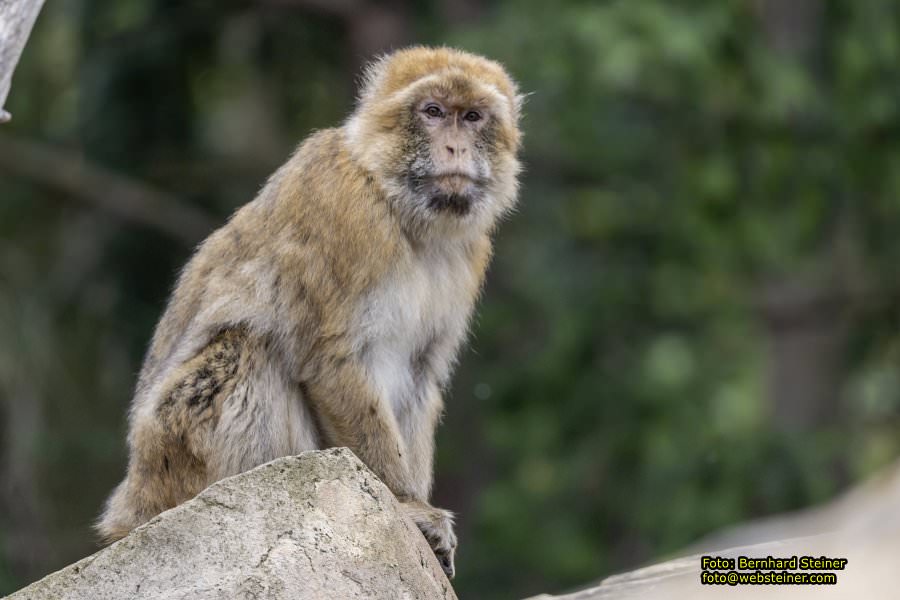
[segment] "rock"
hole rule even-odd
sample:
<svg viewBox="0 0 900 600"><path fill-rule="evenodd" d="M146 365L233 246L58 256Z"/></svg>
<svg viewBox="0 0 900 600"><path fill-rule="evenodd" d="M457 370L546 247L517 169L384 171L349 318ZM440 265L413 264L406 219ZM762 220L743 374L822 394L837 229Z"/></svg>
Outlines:
<svg viewBox="0 0 900 600"><path fill-rule="evenodd" d="M895 532L873 539L865 539L849 532L840 532L832 534L787 540L711 552L711 556L735 559L741 556L757 558L822 557L848 559L845 568L840 570L819 569L809 572L836 574L836 583L829 585L798 584L788 585L767 584L711 585L701 584L701 555L680 558L607 578L598 585L575 592L558 596L544 595L534 597L528 600L654 600L662 598L669 600L714 600L722 598L748 600L795 600L828 598L836 600L854 600L862 598L897 598L896 587L893 583L897 550L900 546ZM782 572L783 568L759 569L763 572ZM795 574L804 572L799 570L790 570ZM743 573L750 573L756 570L744 570Z"/></svg>
<svg viewBox="0 0 900 600"><path fill-rule="evenodd" d="M687 550L692 553L706 552L713 549L764 543L782 539L814 536L839 531L867 531L874 536L883 535L887 531L900 531L900 460L826 503L801 510L768 517L729 527L705 537L692 545Z"/></svg>
<svg viewBox="0 0 900 600"><path fill-rule="evenodd" d="M896 557L900 552L900 462L890 469L821 506L732 527L702 540L687 550L691 555L607 578L598 584L573 593L558 596L542 595L530 600L628 600L665 598L671 600L691 600L709 598L740 598L750 600L789 600L822 597L845 600L861 598L900 598L895 585ZM702 555L725 557L784 558L807 556L848 559L843 570L830 571L823 569L816 571L836 574L837 580L835 585L706 585L700 584ZM765 572L781 569L760 569Z"/></svg>
<svg viewBox="0 0 900 600"><path fill-rule="evenodd" d="M11 600L42 599L188 599L252 598L260 600L342 598L453 599L457 598L423 536L411 521L402 515L394 495L347 449L335 449L283 458L214 484L195 498L160 515L120 541L13 594Z"/></svg>

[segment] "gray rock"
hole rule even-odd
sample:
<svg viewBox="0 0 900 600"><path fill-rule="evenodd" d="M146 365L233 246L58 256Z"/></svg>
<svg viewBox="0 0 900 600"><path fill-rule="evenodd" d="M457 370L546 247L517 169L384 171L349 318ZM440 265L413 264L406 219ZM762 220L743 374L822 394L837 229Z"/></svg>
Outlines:
<svg viewBox="0 0 900 600"><path fill-rule="evenodd" d="M456 599L455 595L423 536L411 521L401 515L395 496L347 449L335 449L279 459L248 472L217 482L192 500L163 513L122 540L13 594L9 599L206 599L241 598L265 600L339 598Z"/></svg>
<svg viewBox="0 0 900 600"><path fill-rule="evenodd" d="M722 598L752 600L788 600L828 598L834 600L855 600L863 598L894 599L900 598L896 582L897 560L900 550L900 461L890 468L823 505L732 527L702 540L688 550L690 555L607 578L600 583L576 592L555 596L545 594L528 600L697 600ZM742 556L758 558L804 556L848 559L845 568L837 570L820 569L814 571L836 575L835 585L701 585L701 555L735 558ZM760 569L765 572L781 569Z"/></svg>

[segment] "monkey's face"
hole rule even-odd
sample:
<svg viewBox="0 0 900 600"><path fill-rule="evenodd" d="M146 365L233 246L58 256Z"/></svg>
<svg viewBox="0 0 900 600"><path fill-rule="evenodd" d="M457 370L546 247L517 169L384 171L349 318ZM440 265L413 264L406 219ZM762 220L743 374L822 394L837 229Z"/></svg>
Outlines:
<svg viewBox="0 0 900 600"><path fill-rule="evenodd" d="M385 190L397 216L412 230L483 230L514 205L517 191L520 98L512 81L499 64L474 55L449 49L411 48L381 59L368 68L358 108L347 124L347 137L352 151Z"/></svg>
<svg viewBox="0 0 900 600"><path fill-rule="evenodd" d="M492 174L489 149L492 145L490 121L496 118L488 102L465 97L457 98L438 93L427 93L420 101L413 103L408 119L410 144L407 151L407 182L414 201L431 211L457 217L467 216L479 202L484 202Z"/></svg>
<svg viewBox="0 0 900 600"><path fill-rule="evenodd" d="M398 146L403 158L396 162L404 169L400 175L406 188L398 200L405 213L419 223L483 228L510 207L515 192L508 189L518 169L515 139L508 135L508 131L515 131L509 101L490 84L462 71L452 71L438 75L430 75L411 85L404 94L406 102L394 128L401 133L403 142Z"/></svg>

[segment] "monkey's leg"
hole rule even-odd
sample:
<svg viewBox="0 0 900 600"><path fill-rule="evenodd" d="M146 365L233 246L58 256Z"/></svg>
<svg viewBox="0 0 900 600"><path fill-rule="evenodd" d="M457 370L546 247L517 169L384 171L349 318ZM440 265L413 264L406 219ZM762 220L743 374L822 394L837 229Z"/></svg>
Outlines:
<svg viewBox="0 0 900 600"><path fill-rule="evenodd" d="M331 446L348 446L393 492L409 516L425 535L449 578L455 573L453 559L457 541L452 528L452 515L447 511L433 507L427 502L427 494L430 487L432 443L419 439L409 448L388 403L372 387L362 365L351 359L332 360L315 378L306 382L304 395L315 413L324 439ZM410 451L423 449L429 454L427 460L410 456ZM413 464L420 468L420 473L410 469Z"/></svg>
<svg viewBox="0 0 900 600"><path fill-rule="evenodd" d="M303 399L300 386L291 379L275 351L267 341L263 340L247 344L242 361L242 372L231 394L223 402L220 416L211 440L210 476L215 480L245 471L276 458L321 448L321 443L314 419Z"/></svg>
<svg viewBox="0 0 900 600"><path fill-rule="evenodd" d="M193 358L173 370L154 397L148 397L134 413L130 437L131 452L127 477L111 498L97 528L108 541L117 539L161 512L193 497L212 482L279 457L317 448L319 444L312 418L302 403L298 387L290 382L265 341L252 336L242 327L222 331Z"/></svg>
<svg viewBox="0 0 900 600"><path fill-rule="evenodd" d="M246 340L244 330L228 330L221 333L191 359L172 369L163 382L146 396L137 399L132 415L129 436L129 465L125 480L118 486L109 500L97 528L106 541L114 541L158 514L194 496L211 482L207 470L207 464L211 435L221 411L222 400L234 389Z"/></svg>

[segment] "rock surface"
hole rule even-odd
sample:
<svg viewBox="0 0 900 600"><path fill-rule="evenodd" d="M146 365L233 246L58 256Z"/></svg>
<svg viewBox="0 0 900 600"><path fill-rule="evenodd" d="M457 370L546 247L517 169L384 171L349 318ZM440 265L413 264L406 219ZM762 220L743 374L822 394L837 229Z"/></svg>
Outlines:
<svg viewBox="0 0 900 600"><path fill-rule="evenodd" d="M900 552L900 462L894 467L821 506L736 526L700 541L687 550L691 555L607 578L597 585L569 594L536 596L532 600L627 600L648 599L689 600L711 598L738 598L750 600L784 600L829 598L844 600L867 598L900 598L896 581L897 557ZM819 570L837 575L836 585L700 585L700 561L703 554L728 558L810 556L848 559L846 568L838 571Z"/></svg>
<svg viewBox="0 0 900 600"><path fill-rule="evenodd" d="M453 599L457 598L420 531L399 512L399 504L391 493L348 449L335 449L279 459L248 472L215 483L191 501L163 513L122 540L13 594L9 599L189 599L251 598L260 600L342 598Z"/></svg>

